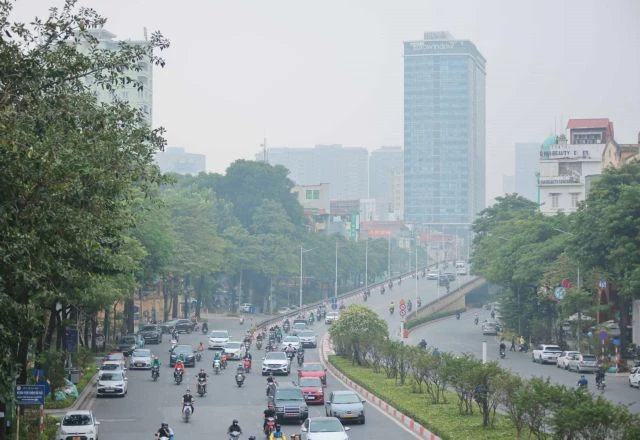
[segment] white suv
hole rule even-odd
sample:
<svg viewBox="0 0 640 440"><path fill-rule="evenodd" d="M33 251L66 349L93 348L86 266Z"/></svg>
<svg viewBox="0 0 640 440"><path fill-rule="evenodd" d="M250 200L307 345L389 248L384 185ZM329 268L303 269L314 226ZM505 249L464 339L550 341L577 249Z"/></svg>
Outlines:
<svg viewBox="0 0 640 440"><path fill-rule="evenodd" d="M557 358L561 355L562 351L558 345L540 344L532 353L532 362L538 362L542 364L547 363L557 363Z"/></svg>
<svg viewBox="0 0 640 440"><path fill-rule="evenodd" d="M264 376L270 373L277 374L290 375L289 365L289 361L285 353L281 351L276 352L267 352L263 358L262 369L262 375Z"/></svg>

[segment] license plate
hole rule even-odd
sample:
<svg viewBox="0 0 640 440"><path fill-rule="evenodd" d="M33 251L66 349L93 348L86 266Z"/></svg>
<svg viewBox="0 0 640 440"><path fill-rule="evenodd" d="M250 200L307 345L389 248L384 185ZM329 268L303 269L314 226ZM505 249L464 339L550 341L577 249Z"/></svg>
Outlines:
<svg viewBox="0 0 640 440"><path fill-rule="evenodd" d="M357 416L354 414L345 414L344 417L347 418L353 418Z"/></svg>
<svg viewBox="0 0 640 440"><path fill-rule="evenodd" d="M76 436L72 437L72 440L81 440L81 437L79 436Z"/></svg>
<svg viewBox="0 0 640 440"><path fill-rule="evenodd" d="M295 413L285 413L285 417L296 417L299 416Z"/></svg>
<svg viewBox="0 0 640 440"><path fill-rule="evenodd" d="M144 366L144 363L139 362L135 364L136 366L140 367Z"/></svg>
<svg viewBox="0 0 640 440"><path fill-rule="evenodd" d="M315 400L315 396L308 395L306 396L308 400Z"/></svg>

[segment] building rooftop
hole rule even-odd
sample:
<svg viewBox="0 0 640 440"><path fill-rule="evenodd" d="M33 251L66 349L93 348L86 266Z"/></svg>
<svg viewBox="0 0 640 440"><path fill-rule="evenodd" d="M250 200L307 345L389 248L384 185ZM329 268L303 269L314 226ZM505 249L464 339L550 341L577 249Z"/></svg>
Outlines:
<svg viewBox="0 0 640 440"><path fill-rule="evenodd" d="M608 118L593 118L591 119L569 119L567 124L567 128L570 129L599 128L609 128L611 123Z"/></svg>

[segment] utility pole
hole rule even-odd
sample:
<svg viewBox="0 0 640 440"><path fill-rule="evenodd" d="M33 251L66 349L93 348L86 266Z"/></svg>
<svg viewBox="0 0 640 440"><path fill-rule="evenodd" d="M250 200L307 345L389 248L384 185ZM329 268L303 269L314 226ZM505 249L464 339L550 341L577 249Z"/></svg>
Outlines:
<svg viewBox="0 0 640 440"><path fill-rule="evenodd" d="M367 290L368 286L368 244L369 240L368 236L366 241L365 248L365 291Z"/></svg>
<svg viewBox="0 0 640 440"><path fill-rule="evenodd" d="M266 137L264 137L263 142L260 146L263 148L263 163L268 163L268 158L267 141Z"/></svg>

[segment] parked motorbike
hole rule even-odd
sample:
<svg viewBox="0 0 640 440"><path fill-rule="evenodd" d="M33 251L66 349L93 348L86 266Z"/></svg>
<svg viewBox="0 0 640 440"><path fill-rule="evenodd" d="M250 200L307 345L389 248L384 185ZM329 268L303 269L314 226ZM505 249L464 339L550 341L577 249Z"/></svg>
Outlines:
<svg viewBox="0 0 640 440"><path fill-rule="evenodd" d="M184 402L182 412L184 422L187 423L188 423L192 414L192 409L190 404Z"/></svg>
<svg viewBox="0 0 640 440"><path fill-rule="evenodd" d="M202 397L205 395L206 391L206 379L202 378L198 378L197 391L200 397Z"/></svg>
<svg viewBox="0 0 640 440"><path fill-rule="evenodd" d="M159 376L159 367L155 366L153 367L152 368L151 373L152 379L154 382L158 380Z"/></svg>
<svg viewBox="0 0 640 440"><path fill-rule="evenodd" d="M220 372L221 366L221 363L219 359L215 359L213 362L213 366L214 372L217 376Z"/></svg>
<svg viewBox="0 0 640 440"><path fill-rule="evenodd" d="M238 371L235 376L235 380L238 387L242 387L243 384L245 380L245 375L242 371Z"/></svg>

